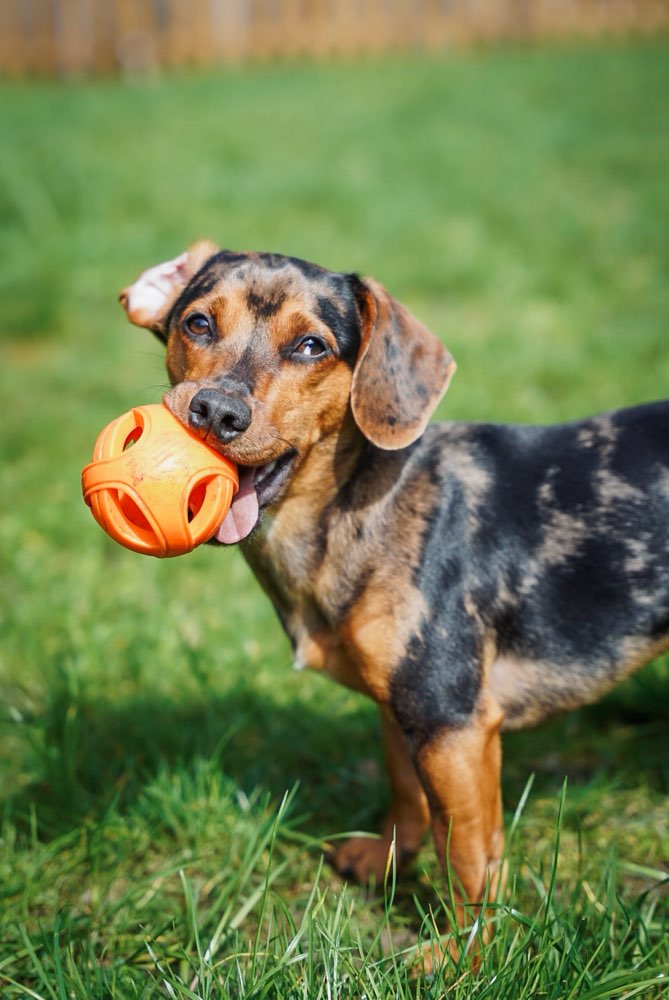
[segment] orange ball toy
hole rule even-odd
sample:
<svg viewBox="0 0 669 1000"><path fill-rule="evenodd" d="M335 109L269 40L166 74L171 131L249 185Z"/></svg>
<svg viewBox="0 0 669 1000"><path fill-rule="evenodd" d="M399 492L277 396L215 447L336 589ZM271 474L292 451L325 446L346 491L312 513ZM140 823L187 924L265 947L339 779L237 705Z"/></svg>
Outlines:
<svg viewBox="0 0 669 1000"><path fill-rule="evenodd" d="M235 465L189 432L164 405L154 404L135 408L113 421L100 433L94 448L93 461L82 470L82 491L95 519L112 538L133 551L160 557L184 554L212 537L226 515L238 486L238 477Z"/></svg>

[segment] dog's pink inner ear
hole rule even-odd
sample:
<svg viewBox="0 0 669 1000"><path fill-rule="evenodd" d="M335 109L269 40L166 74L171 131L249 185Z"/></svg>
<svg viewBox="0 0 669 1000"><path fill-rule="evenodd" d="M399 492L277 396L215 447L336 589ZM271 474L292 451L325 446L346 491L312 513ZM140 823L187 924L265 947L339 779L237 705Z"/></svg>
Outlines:
<svg viewBox="0 0 669 1000"><path fill-rule="evenodd" d="M184 253L173 260L156 265L143 272L134 283L121 291L120 300L130 321L139 326L152 328L160 324L170 305L187 282L186 271L188 253Z"/></svg>
<svg viewBox="0 0 669 1000"><path fill-rule="evenodd" d="M193 276L218 249L215 244L203 240L196 243L188 250L172 260L161 263L150 268L140 274L136 281L121 292L120 299L130 321L136 325L156 330L162 330L162 323L174 301Z"/></svg>

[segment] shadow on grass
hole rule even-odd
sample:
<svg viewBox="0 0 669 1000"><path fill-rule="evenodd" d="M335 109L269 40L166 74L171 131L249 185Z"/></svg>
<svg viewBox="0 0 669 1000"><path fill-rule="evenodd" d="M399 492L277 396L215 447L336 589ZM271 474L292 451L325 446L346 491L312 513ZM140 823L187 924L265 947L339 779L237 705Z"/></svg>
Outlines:
<svg viewBox="0 0 669 1000"><path fill-rule="evenodd" d="M278 802L287 789L299 783L297 806L303 832L319 837L341 830L376 829L388 799L374 708L361 698L360 708L338 716L328 710L325 690L322 712L312 703L278 704L249 687L184 703L149 694L120 703L74 699L66 688L54 690L44 715L25 721L25 733L32 746L34 780L0 804L21 830L36 824L41 839L49 840L103 816L111 807L123 814L140 798L146 785L163 770L188 769L196 759L216 759L225 775L247 794L260 788ZM658 692L658 680L618 690L598 705L563 716L534 730L504 736L504 790L509 809L515 806L531 773L537 774L533 794L553 794L568 773L571 787L597 782L612 782L621 787L636 787L641 780L669 794L669 765L665 742L669 708L666 691Z"/></svg>
<svg viewBox="0 0 669 1000"><path fill-rule="evenodd" d="M189 769L197 759L216 759L222 772L247 794L260 788L278 802L288 788L300 783L299 809L311 833L330 831L348 823L360 824L370 812L370 803L383 797L378 750L380 743L373 709L361 700L360 709L341 717L300 705L277 704L250 689L185 702L150 694L118 703L73 698L69 689L53 689L45 713L23 722L21 731L31 745L32 771L36 779L0 803L19 828L27 829L36 819L40 838L49 840L104 815L111 807L124 814L141 796L145 787L161 772Z"/></svg>

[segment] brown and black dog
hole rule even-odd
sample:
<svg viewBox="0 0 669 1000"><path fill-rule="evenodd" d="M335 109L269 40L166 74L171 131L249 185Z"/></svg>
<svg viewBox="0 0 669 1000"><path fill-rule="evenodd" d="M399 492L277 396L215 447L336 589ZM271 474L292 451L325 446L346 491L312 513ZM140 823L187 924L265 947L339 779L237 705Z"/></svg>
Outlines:
<svg viewBox="0 0 669 1000"><path fill-rule="evenodd" d="M415 854L430 823L440 860L448 853L459 898L475 903L496 889L503 846L500 732L533 725L556 712L592 701L669 645L669 403L649 404L559 426L535 427L461 423L427 424L456 367L444 346L377 283L276 254L230 252L201 241L179 257L147 271L120 296L131 322L150 328L167 345L167 367L173 387L164 400L179 419L240 466L240 489L215 538L225 544L237 543L270 597L293 644L297 665L319 670L376 700L380 710L393 801L380 839L356 837L336 850L335 865L345 877L383 879L393 835L399 862Z"/></svg>

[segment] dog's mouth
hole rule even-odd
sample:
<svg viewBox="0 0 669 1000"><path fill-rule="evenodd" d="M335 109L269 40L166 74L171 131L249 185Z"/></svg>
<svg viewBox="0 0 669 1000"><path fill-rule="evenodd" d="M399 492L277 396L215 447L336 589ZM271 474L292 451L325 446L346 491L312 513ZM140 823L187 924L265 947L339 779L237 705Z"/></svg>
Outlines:
<svg viewBox="0 0 669 1000"><path fill-rule="evenodd" d="M291 449L282 455L266 464L257 466L238 466L239 480L239 488L233 499L228 513L214 535L216 541L228 545L240 542L250 534L258 523L260 513L280 496L289 478L297 453Z"/></svg>

